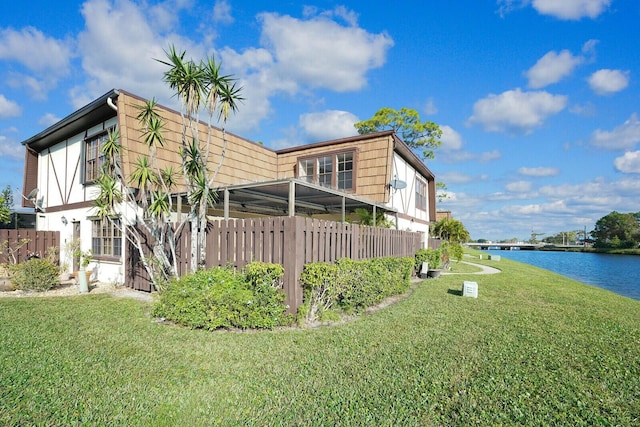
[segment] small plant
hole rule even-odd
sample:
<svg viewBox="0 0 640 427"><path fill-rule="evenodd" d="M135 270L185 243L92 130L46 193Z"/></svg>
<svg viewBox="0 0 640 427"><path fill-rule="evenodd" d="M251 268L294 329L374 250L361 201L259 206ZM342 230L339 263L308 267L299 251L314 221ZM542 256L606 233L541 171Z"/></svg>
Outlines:
<svg viewBox="0 0 640 427"><path fill-rule="evenodd" d="M81 269L86 269L93 259L93 251L91 250L86 251L82 251L78 249L74 253L74 257L75 257L79 258L80 262L79 261Z"/></svg>
<svg viewBox="0 0 640 427"><path fill-rule="evenodd" d="M59 284L59 270L56 265L45 259L34 258L34 259L10 266L11 276L11 281L16 285L16 289L28 291L45 291L51 289Z"/></svg>

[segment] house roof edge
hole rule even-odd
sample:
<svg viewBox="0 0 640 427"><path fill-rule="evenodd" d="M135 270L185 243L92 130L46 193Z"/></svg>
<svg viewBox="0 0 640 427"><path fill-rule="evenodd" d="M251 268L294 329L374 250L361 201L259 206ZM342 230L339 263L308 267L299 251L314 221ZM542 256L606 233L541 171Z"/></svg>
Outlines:
<svg viewBox="0 0 640 427"><path fill-rule="evenodd" d="M39 151L46 148L60 139L61 134L67 135L79 130L85 126L87 122L98 121L104 117L114 116L118 114L107 105L107 98L116 97L121 93L118 89L111 89L106 93L88 104L75 111L59 121L35 135L21 142L22 145ZM33 145L38 142L37 146Z"/></svg>

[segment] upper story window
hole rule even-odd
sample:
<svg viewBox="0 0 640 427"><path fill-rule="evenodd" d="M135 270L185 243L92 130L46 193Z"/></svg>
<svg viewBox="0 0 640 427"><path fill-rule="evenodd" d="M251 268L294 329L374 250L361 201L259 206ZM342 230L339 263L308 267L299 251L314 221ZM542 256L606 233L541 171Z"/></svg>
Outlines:
<svg viewBox="0 0 640 427"><path fill-rule="evenodd" d="M353 189L353 168L354 164L353 159L353 151L348 153L337 154L337 188L341 190L349 189Z"/></svg>
<svg viewBox="0 0 640 427"><path fill-rule="evenodd" d="M298 161L298 177L308 182L330 188L349 191L354 190L354 151L345 152L330 154L323 154L319 156L301 159Z"/></svg>
<svg viewBox="0 0 640 427"><path fill-rule="evenodd" d="M416 190L415 194L415 198L416 208L422 210L426 211L427 207L427 186L426 182L419 178L416 178L415 188Z"/></svg>
<svg viewBox="0 0 640 427"><path fill-rule="evenodd" d="M108 132L106 131L85 139L85 157L84 178L84 182L93 182L101 175L105 157L102 152L102 148L105 142L108 138Z"/></svg>

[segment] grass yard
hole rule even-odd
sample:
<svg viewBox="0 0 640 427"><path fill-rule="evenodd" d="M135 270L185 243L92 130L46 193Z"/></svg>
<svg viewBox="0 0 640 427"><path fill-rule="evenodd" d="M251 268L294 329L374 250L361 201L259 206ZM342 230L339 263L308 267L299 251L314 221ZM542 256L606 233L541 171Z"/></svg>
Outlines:
<svg viewBox="0 0 640 427"><path fill-rule="evenodd" d="M168 426L183 425L260 426L283 425L371 426L456 425L638 425L640 421L640 302L581 284L546 271L504 259L499 262L482 260L476 262L499 267L504 272L493 275L449 275L421 282L409 297L374 313L342 325L312 329L295 329L261 332L202 332L156 323L148 316L149 304L103 295L43 299L39 298L0 298L0 425L139 425ZM462 280L473 280L479 283L479 299L460 297Z"/></svg>

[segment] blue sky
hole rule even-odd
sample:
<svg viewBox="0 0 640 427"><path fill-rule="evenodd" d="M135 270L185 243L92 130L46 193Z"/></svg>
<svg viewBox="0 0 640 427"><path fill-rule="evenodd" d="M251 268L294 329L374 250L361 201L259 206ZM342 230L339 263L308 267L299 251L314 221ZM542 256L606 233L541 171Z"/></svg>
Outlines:
<svg viewBox="0 0 640 427"><path fill-rule="evenodd" d="M0 148L1 188L8 184L21 190L24 154L21 142L114 87L175 106L167 87L161 82L163 50L172 44L197 59L210 55L221 61L224 72L240 78L246 99L227 129L273 149L353 135L353 123L371 117L380 107L411 108L443 127L443 143L427 166L448 186L448 198L438 205L463 222L474 239L529 239L532 232L552 235L562 231L591 230L598 219L614 210L621 212L640 212L640 39L636 25L640 20L640 2L633 0L562 0L408 1L394 4L365 1L294 1L96 0L55 2L32 0L27 7L16 2L0 3Z"/></svg>

